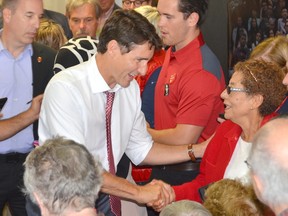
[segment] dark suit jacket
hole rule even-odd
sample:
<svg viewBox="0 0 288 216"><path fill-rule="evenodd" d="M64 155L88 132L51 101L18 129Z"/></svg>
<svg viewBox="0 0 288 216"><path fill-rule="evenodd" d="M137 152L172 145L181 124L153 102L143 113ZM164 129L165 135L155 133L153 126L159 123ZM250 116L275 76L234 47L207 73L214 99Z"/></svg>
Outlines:
<svg viewBox="0 0 288 216"><path fill-rule="evenodd" d="M44 45L37 43L34 42L32 45L33 49L33 55L31 59L32 60L33 82L33 97L34 97L40 94L43 94L47 84L54 74L53 72L54 60L56 55L56 51L53 49ZM33 131L35 140L38 140L38 121L36 121L33 125Z"/></svg>

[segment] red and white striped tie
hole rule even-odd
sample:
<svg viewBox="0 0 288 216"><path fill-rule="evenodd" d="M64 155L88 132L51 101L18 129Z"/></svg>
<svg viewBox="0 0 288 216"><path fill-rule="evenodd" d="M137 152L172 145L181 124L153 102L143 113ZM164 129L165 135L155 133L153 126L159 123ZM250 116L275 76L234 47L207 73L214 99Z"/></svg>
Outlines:
<svg viewBox="0 0 288 216"><path fill-rule="evenodd" d="M108 158L109 168L109 172L114 175L116 174L115 169L113 153L112 149L111 132L111 119L112 109L115 93L116 92L106 92L107 101L105 109L106 119L106 130L107 148ZM112 212L116 215L114 216L121 216L121 203L119 198L115 196L111 195L109 195L110 199L110 203Z"/></svg>

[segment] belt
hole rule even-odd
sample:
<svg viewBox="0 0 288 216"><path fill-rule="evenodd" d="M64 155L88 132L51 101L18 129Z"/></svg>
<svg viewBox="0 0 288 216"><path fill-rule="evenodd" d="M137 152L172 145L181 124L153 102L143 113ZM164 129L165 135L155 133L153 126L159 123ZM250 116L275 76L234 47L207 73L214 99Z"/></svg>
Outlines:
<svg viewBox="0 0 288 216"><path fill-rule="evenodd" d="M163 170L181 171L195 171L199 170L201 159L197 159L195 162L191 161L175 164L168 165L154 166L155 168Z"/></svg>
<svg viewBox="0 0 288 216"><path fill-rule="evenodd" d="M12 152L14 153L0 154L0 162L9 163L23 163L26 159L26 158L29 153L22 153Z"/></svg>

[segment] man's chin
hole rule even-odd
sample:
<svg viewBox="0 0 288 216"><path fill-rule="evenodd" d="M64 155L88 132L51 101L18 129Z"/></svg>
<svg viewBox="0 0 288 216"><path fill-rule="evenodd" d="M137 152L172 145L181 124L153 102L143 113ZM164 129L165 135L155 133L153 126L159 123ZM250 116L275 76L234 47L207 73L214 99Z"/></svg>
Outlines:
<svg viewBox="0 0 288 216"><path fill-rule="evenodd" d="M80 33L75 35L77 36L75 37L85 37L90 35L87 33Z"/></svg>
<svg viewBox="0 0 288 216"><path fill-rule="evenodd" d="M126 82L128 83L122 83L118 84L123 88L126 88L130 86L130 82Z"/></svg>

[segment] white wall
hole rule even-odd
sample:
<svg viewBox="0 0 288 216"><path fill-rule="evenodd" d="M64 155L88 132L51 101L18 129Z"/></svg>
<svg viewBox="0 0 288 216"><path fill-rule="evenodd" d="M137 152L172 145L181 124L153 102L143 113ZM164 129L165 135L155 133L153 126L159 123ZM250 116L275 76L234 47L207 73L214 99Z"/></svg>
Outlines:
<svg viewBox="0 0 288 216"><path fill-rule="evenodd" d="M121 8L122 4L122 0L115 0L116 4L120 6Z"/></svg>
<svg viewBox="0 0 288 216"><path fill-rule="evenodd" d="M60 12L64 14L65 12L65 5L66 1L64 0L43 0L44 4L44 8Z"/></svg>
<svg viewBox="0 0 288 216"><path fill-rule="evenodd" d="M65 14L65 6L66 0L46 0L42 1L44 2L44 8L60 12L64 14ZM118 4L121 8L122 4L122 0L115 0L116 4Z"/></svg>

